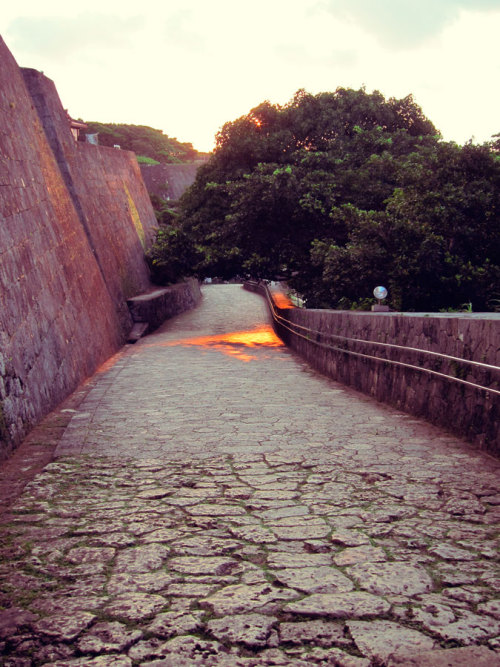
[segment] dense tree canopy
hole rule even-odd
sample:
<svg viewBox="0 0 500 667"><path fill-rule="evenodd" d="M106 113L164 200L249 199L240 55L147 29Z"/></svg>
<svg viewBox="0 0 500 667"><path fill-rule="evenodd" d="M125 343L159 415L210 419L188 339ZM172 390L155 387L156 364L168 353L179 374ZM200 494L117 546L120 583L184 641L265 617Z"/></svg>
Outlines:
<svg viewBox="0 0 500 667"><path fill-rule="evenodd" d="M108 124L90 121L86 121L88 128L87 133L99 133L99 145L108 146L120 145L122 149L133 151L139 156L161 163L189 162L201 156L193 147L191 143L183 143L174 138L169 137L159 130L144 126L121 124Z"/></svg>
<svg viewBox="0 0 500 667"><path fill-rule="evenodd" d="M285 107L264 102L245 116L226 124L218 134L216 150L210 160L200 168L196 181L182 198L179 216L163 234L161 253L156 247L155 265L164 267L175 260L178 271L229 278L236 274L267 278L281 275L303 295L309 307L349 308L361 304L371 297L374 286L382 283L389 289L391 306L398 309L433 309L455 307L471 302L475 310L493 308L500 297L500 165L494 144L482 146L443 143L434 127L411 97L385 100L381 94L340 88L336 92L312 95L300 90ZM179 254L187 259L179 265Z"/></svg>

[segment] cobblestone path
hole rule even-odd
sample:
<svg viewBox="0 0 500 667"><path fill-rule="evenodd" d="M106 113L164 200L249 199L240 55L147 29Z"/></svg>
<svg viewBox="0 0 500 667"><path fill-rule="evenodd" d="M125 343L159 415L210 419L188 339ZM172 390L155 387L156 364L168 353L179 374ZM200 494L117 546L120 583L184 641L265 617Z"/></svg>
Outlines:
<svg viewBox="0 0 500 667"><path fill-rule="evenodd" d="M6 667L65 666L284 666L337 665L341 667L465 665L500 666L499 462L475 452L458 439L423 422L373 402L313 372L271 335L262 298L234 286L209 286L198 309L167 322L163 329L126 348L99 377L74 415L57 449L57 459L36 476L2 519L0 553L0 663Z"/></svg>

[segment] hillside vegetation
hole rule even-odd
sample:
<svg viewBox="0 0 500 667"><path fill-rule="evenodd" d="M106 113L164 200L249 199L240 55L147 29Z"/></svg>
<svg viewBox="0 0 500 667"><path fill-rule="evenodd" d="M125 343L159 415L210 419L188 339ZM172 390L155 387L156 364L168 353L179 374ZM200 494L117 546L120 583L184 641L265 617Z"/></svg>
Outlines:
<svg viewBox="0 0 500 667"><path fill-rule="evenodd" d="M428 310L453 309L494 310L500 308L500 166L498 142L481 145L446 143L412 97L386 100L380 93L340 88L335 91L312 95L300 90L288 104L281 106L264 102L244 116L226 124L218 134L216 148L209 161L200 168L195 183L181 198L179 216L161 228L150 258L157 280L173 280L187 274L228 278L238 274L271 279L281 275L305 298L307 307L332 308L369 307L375 285L385 285L389 291L388 304L397 310Z"/></svg>
<svg viewBox="0 0 500 667"><path fill-rule="evenodd" d="M169 137L160 130L141 125L109 124L91 121L85 121L88 126L87 133L99 133L99 145L112 147L117 144L123 149L135 152L138 157L138 161L151 164L158 163L186 163L204 157L206 153L201 153L194 149L191 143L183 143L174 138Z"/></svg>

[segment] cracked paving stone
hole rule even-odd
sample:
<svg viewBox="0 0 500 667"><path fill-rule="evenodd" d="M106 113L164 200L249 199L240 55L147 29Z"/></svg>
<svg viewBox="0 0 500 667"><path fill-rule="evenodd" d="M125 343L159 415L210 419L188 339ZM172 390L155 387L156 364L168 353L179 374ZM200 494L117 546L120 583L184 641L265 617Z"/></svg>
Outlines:
<svg viewBox="0 0 500 667"><path fill-rule="evenodd" d="M83 611L75 611L69 617L66 613L43 618L32 624L33 631L61 642L68 642L72 641L93 622L96 617L94 614Z"/></svg>
<svg viewBox="0 0 500 667"><path fill-rule="evenodd" d="M432 579L422 567L401 562L384 562L380 563L360 563L348 568L346 573L355 580L361 588L377 595L405 594L409 596L430 591L433 587Z"/></svg>
<svg viewBox="0 0 500 667"><path fill-rule="evenodd" d="M354 547L368 545L370 544L370 540L368 536L360 532L352 530L345 530L337 529L331 536L331 543L347 547Z"/></svg>
<svg viewBox="0 0 500 667"><path fill-rule="evenodd" d="M240 542L228 538L224 539L208 536L199 535L194 537L187 537L175 540L171 546L177 552L184 555L207 556L222 556L240 548Z"/></svg>
<svg viewBox="0 0 500 667"><path fill-rule="evenodd" d="M429 549L429 553L445 560L468 561L476 560L476 555L472 552L449 545L445 544L441 544Z"/></svg>
<svg viewBox="0 0 500 667"><path fill-rule="evenodd" d="M131 593L117 596L113 601L104 607L105 612L112 616L134 622L139 622L148 618L154 614L159 612L167 606L167 600L163 597L156 594L138 593Z"/></svg>
<svg viewBox="0 0 500 667"><path fill-rule="evenodd" d="M239 539L260 544L269 544L277 542L277 537L268 529L258 525L252 525L250 526L230 527L229 532L235 537Z"/></svg>
<svg viewBox="0 0 500 667"><path fill-rule="evenodd" d="M50 664L50 667L132 667L132 660L125 656L104 655L93 658L78 658L67 660L59 660Z"/></svg>
<svg viewBox="0 0 500 667"><path fill-rule="evenodd" d="M179 582L180 577L161 571L151 573L139 573L133 574L123 573L113 574L108 581L106 588L108 594L113 595L124 594L130 592L140 592L155 593L160 592L167 588L170 584Z"/></svg>
<svg viewBox="0 0 500 667"><path fill-rule="evenodd" d="M223 643L235 643L242 644L249 648L261 648L267 646L271 635L271 631L278 621L276 617L255 613L248 614L236 614L207 622L207 629L215 638Z"/></svg>
<svg viewBox="0 0 500 667"><path fill-rule="evenodd" d="M371 663L370 659L350 655L341 649L333 648L326 649L320 648L314 648L307 653L308 664L333 665L340 667L370 667Z"/></svg>
<svg viewBox="0 0 500 667"><path fill-rule="evenodd" d="M454 622L446 625L432 626L432 632L445 641L457 641L464 645L469 645L475 642L494 637L500 634L500 622L490 616L482 616L466 610L457 610L455 615L459 618Z"/></svg>
<svg viewBox="0 0 500 667"><path fill-rule="evenodd" d="M267 563L270 569L279 568L302 568L309 567L330 566L332 563L332 556L327 553L303 553L273 552L267 556Z"/></svg>
<svg viewBox="0 0 500 667"><path fill-rule="evenodd" d="M368 562L373 563L386 561L387 557L383 549L379 547L374 547L370 545L363 545L344 549L333 557L334 562L338 567L349 566L358 563Z"/></svg>
<svg viewBox="0 0 500 667"><path fill-rule="evenodd" d="M383 664L391 657L407 653L434 649L437 645L435 641L422 633L391 621L372 620L374 621L348 621L347 626L356 645L362 654Z"/></svg>
<svg viewBox="0 0 500 667"><path fill-rule="evenodd" d="M243 568L242 564L238 561L231 558L212 556L201 557L189 556L180 556L169 559L168 564L169 568L179 573L197 575L215 575L217 576L230 575L241 572Z"/></svg>
<svg viewBox="0 0 500 667"><path fill-rule="evenodd" d="M117 555L114 567L114 573L143 573L153 571L159 569L164 563L171 550L163 544L153 543L127 548L120 551Z"/></svg>
<svg viewBox="0 0 500 667"><path fill-rule="evenodd" d="M78 547L70 550L65 557L65 560L70 563L76 564L83 563L105 563L113 559L115 555L115 549L108 547L101 548L93 547Z"/></svg>
<svg viewBox="0 0 500 667"><path fill-rule="evenodd" d="M300 592L276 588L268 584L256 585L235 584L235 585L225 587L208 597L199 601L199 606L203 608L211 611L218 616L224 616L230 614L240 614L252 611L263 611L272 613L276 609L284 602L299 597Z"/></svg>
<svg viewBox="0 0 500 667"><path fill-rule="evenodd" d="M280 637L282 642L295 645L310 644L326 648L334 646L343 647L353 647L353 642L344 631L344 626L337 623L321 620L311 620L313 621L291 622L285 622L280 624L279 631Z"/></svg>
<svg viewBox="0 0 500 667"><path fill-rule="evenodd" d="M202 503L193 506L189 506L186 511L193 516L228 517L246 514L245 509L237 505L207 504Z"/></svg>
<svg viewBox="0 0 500 667"><path fill-rule="evenodd" d="M290 568L275 570L270 572L280 584L308 593L335 593L349 591L354 587L352 581L339 571L333 568L326 566L314 566L312 567Z"/></svg>
<svg viewBox="0 0 500 667"><path fill-rule="evenodd" d="M165 642L154 638L150 640L140 641L129 650L128 655L132 660L140 662L142 666L144 660L155 661L174 656L178 659L182 658L193 661L200 659L206 660L213 656L218 656L222 653L226 652L222 644L216 641L208 641L199 639L193 636L186 635L175 637ZM172 662L172 667L178 664L177 662ZM157 665L162 665L158 661ZM146 665L151 663L145 662ZM185 664L193 664L193 662Z"/></svg>
<svg viewBox="0 0 500 667"><path fill-rule="evenodd" d="M374 616L386 614L390 609L391 605L384 599L366 592L358 592L354 591L336 594L316 594L310 595L303 599L289 603L284 608L285 611L293 613L315 616L329 616L339 618L357 618L367 616Z"/></svg>
<svg viewBox="0 0 500 667"><path fill-rule="evenodd" d="M410 654L410 653L392 657L387 664L387 667L472 667L500 667L500 655L496 653L484 646L476 646L474 647L467 647L427 651Z"/></svg>
<svg viewBox="0 0 500 667"><path fill-rule="evenodd" d="M77 644L78 650L82 653L89 653L94 654L116 652L123 651L128 648L143 636L143 632L139 630L131 630L121 623L117 622L101 622L94 625L89 632L82 635L78 640Z"/></svg>
<svg viewBox="0 0 500 667"><path fill-rule="evenodd" d="M203 612L196 612L186 613L169 611L157 615L151 623L145 628L148 632L153 634L160 638L167 639L176 635L180 635L197 632L203 628L203 621L202 623Z"/></svg>

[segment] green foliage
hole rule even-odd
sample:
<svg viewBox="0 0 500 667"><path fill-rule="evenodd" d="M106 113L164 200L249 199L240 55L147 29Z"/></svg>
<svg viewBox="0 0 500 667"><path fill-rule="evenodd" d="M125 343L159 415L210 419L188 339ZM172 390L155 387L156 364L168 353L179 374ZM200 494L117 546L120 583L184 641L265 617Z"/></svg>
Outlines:
<svg viewBox="0 0 500 667"><path fill-rule="evenodd" d="M136 157L139 164L146 164L153 165L160 164L160 162L151 158L144 156L137 155Z"/></svg>
<svg viewBox="0 0 500 667"><path fill-rule="evenodd" d="M176 230L182 232L196 250L190 270L198 275L228 277L241 273L266 278L285 275L291 287L304 296L309 307L367 307L375 285L384 284L389 290L390 305L395 309L434 310L472 303L475 311L494 307L500 276L500 164L496 158L496 144L459 146L441 141L438 132L411 98L385 100L381 94L339 88L333 93L310 94L300 90L286 106L263 103L245 116L224 125L217 137L217 147L210 160L199 169L195 183L181 198Z"/></svg>
<svg viewBox="0 0 500 667"><path fill-rule="evenodd" d="M112 147L118 144L122 149L132 151L141 156L143 162L147 158L154 161L148 164L163 163L177 163L190 162L205 155L200 153L194 149L191 143L183 143L174 138L170 138L161 131L146 126L121 124L107 124L91 121L85 121L88 126L87 133L99 133L99 145Z"/></svg>

